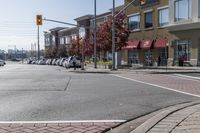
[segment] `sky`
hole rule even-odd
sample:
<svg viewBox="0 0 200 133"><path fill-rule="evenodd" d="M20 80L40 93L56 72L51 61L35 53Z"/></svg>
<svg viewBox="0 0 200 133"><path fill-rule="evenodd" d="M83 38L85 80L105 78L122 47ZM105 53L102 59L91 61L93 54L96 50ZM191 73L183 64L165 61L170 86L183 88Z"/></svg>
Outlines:
<svg viewBox="0 0 200 133"><path fill-rule="evenodd" d="M26 50L31 50L31 44L37 43L37 37L36 14L42 14L44 18L52 19L72 23L76 23L74 19L83 15L90 14L94 14L94 0L0 0L0 38L0 49L4 50L13 49L15 45L17 49L21 50L22 48ZM59 26L66 27L70 26L49 22L44 22L40 29L40 39L41 49L44 49L44 38L43 33L49 29ZM112 8L112 0L97 0L97 14L103 13L107 11ZM124 0L116 0L116 7L124 3Z"/></svg>

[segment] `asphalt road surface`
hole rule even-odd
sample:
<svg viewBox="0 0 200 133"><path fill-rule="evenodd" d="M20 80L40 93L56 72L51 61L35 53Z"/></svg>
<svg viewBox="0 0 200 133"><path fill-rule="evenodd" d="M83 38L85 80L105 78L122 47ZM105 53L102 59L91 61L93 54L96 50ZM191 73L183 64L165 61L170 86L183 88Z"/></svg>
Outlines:
<svg viewBox="0 0 200 133"><path fill-rule="evenodd" d="M14 64L9 64L4 67L0 67L0 121L54 121L61 120L65 121L76 120L128 120L162 108L180 103L197 100L198 98L159 88L116 77L112 75L104 74L79 74L71 73L67 70L63 68L55 66L45 66Z"/></svg>

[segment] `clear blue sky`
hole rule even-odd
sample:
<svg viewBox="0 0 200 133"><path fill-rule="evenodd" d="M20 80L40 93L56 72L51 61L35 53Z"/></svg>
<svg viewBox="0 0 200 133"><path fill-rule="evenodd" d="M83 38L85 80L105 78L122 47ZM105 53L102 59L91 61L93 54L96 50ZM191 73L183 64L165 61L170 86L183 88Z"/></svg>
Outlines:
<svg viewBox="0 0 200 133"><path fill-rule="evenodd" d="M0 21L0 48L5 50L14 48L11 46L16 45L18 49L24 48L25 49L31 49L31 43L37 42L37 28L35 24L35 20L36 14L41 14L45 17L51 19L59 20L74 23L73 19L83 15L90 14L94 14L94 0L0 0ZM108 11L112 6L112 0L97 0L97 14L102 13ZM44 44L43 31L44 31L57 26L66 26L48 22L44 22L44 24L41 28L40 36L41 48L44 48ZM123 4L125 0L116 0L116 6Z"/></svg>

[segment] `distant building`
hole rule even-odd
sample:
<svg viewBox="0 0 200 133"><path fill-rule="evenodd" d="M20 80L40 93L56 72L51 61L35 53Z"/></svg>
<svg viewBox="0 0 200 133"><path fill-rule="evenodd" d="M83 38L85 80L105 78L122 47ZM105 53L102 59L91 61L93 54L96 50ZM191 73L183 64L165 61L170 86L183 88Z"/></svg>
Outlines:
<svg viewBox="0 0 200 133"><path fill-rule="evenodd" d="M25 59L23 58L28 58L29 52L30 51L24 50L20 50L16 49L18 50L8 49L7 58L8 59L12 60L15 59L21 60L22 58Z"/></svg>

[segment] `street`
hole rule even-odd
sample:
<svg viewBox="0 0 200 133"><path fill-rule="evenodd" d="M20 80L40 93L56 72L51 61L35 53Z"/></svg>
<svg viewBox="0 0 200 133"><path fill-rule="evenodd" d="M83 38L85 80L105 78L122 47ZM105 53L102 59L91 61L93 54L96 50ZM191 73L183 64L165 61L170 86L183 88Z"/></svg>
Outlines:
<svg viewBox="0 0 200 133"><path fill-rule="evenodd" d="M198 100L198 97L182 94L174 91L168 90L162 88L125 79L110 74L82 74L69 72L67 69L56 66L43 66L12 63L0 68L0 121L56 121L63 120L61 121L82 120L128 120L151 112L163 108L180 103ZM127 76L127 72L123 75L123 76ZM138 78L138 75L133 75ZM180 78L176 79L180 81Z"/></svg>

